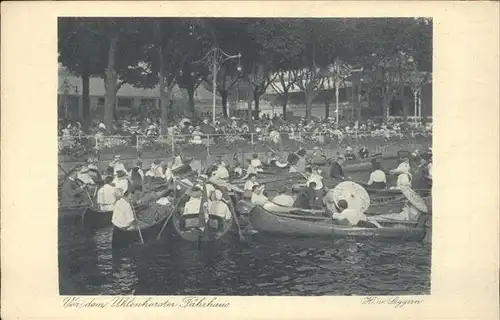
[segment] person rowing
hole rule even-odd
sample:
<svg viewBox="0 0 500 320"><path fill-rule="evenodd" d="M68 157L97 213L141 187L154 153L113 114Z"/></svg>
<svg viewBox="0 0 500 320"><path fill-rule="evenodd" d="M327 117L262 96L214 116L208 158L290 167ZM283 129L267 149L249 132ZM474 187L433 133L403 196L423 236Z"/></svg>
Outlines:
<svg viewBox="0 0 500 320"><path fill-rule="evenodd" d="M305 158L305 154L306 154L305 150L301 149L297 152L298 159L296 165L291 167L290 170L290 172L294 172L305 173L307 165L307 162Z"/></svg>
<svg viewBox="0 0 500 320"><path fill-rule="evenodd" d="M236 178L241 178L243 175L243 169L238 161L236 161L232 169L233 176Z"/></svg>
<svg viewBox="0 0 500 320"><path fill-rule="evenodd" d="M258 172L262 172L263 170L263 166L261 161L258 157L258 154L256 153L254 153L251 160L250 165Z"/></svg>
<svg viewBox="0 0 500 320"><path fill-rule="evenodd" d="M336 160L333 163L330 168L329 173L330 178L334 179L337 183L339 183L345 180L345 178L342 166L345 163L346 159L343 155L338 155Z"/></svg>
<svg viewBox="0 0 500 320"><path fill-rule="evenodd" d="M387 186L386 175L384 171L383 172L381 166L380 162L373 158L372 163L372 168L373 170L370 175L367 185L374 189L385 189Z"/></svg>
<svg viewBox="0 0 500 320"><path fill-rule="evenodd" d="M131 185L126 173L125 172L125 171L120 170L118 171L117 171L115 179L114 179L113 183L117 189L119 189L123 190L123 192L131 191Z"/></svg>
<svg viewBox="0 0 500 320"><path fill-rule="evenodd" d="M222 218L227 221L231 219L232 218L232 214L230 209L226 202L223 201L223 193L219 190L214 190L212 193L210 198L211 200L209 204L209 208L208 210L210 215L213 215L218 216Z"/></svg>
<svg viewBox="0 0 500 320"><path fill-rule="evenodd" d="M142 161L138 160L137 160L134 167L130 170L129 174L129 178L134 188L134 190L142 191L143 187L144 177L144 173L142 167Z"/></svg>
<svg viewBox="0 0 500 320"><path fill-rule="evenodd" d="M183 212L182 215L190 215L199 214L201 206L202 191L199 187L195 186L191 188L190 197L189 202L188 200L184 206Z"/></svg>
<svg viewBox="0 0 500 320"><path fill-rule="evenodd" d="M348 208L348 201L341 199L336 204L336 212L332 214L332 218L335 224L353 226L372 228L381 228L380 224L376 221L370 219L362 212L353 208Z"/></svg>
<svg viewBox="0 0 500 320"><path fill-rule="evenodd" d="M97 206L100 211L113 211L115 203L117 199L115 195L115 187L112 182L113 182L113 177L107 175L104 180L104 185L98 190L97 195Z"/></svg>
<svg viewBox="0 0 500 320"><path fill-rule="evenodd" d="M263 186L255 185L252 188L252 192L251 201L253 204L263 206L268 202L268 198L264 195L263 190L264 189Z"/></svg>
<svg viewBox="0 0 500 320"><path fill-rule="evenodd" d="M112 237L112 248L119 248L125 246L128 242L122 230L132 230L138 226L133 209L130 203L130 199L131 193L120 188L116 188L114 195L117 200L114 205L112 217L112 223L114 227Z"/></svg>
<svg viewBox="0 0 500 320"><path fill-rule="evenodd" d="M412 176L410 172L410 168L409 159L408 157L404 157L402 162L401 162L397 168L390 171L391 174L396 174L398 175L397 179L396 186L391 188L392 189L400 189L403 187L411 187Z"/></svg>
<svg viewBox="0 0 500 320"><path fill-rule="evenodd" d="M252 174L253 174L257 175L258 171L255 167L252 166L251 161L252 160L247 159L247 164L248 164L245 176L241 178L242 180L246 179Z"/></svg>
<svg viewBox="0 0 500 320"><path fill-rule="evenodd" d="M364 159L368 157L369 156L369 152L367 148L363 147L358 151L358 154L360 158L360 159Z"/></svg>
<svg viewBox="0 0 500 320"><path fill-rule="evenodd" d="M114 175L116 175L119 170L126 172L127 171L124 165L121 161L120 158L121 158L120 155L115 155L114 160L107 166L113 168Z"/></svg>
<svg viewBox="0 0 500 320"><path fill-rule="evenodd" d="M174 157L174 160L172 168L174 170L182 166L184 163L182 156L182 153L179 153L178 155Z"/></svg>

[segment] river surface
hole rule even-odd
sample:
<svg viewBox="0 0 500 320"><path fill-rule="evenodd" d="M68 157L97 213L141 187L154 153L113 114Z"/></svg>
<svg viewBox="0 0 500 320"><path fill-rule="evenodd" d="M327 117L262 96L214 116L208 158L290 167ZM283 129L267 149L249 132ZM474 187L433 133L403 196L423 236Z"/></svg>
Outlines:
<svg viewBox="0 0 500 320"><path fill-rule="evenodd" d="M413 295L430 293L431 245L417 242L401 242L377 240L335 239L310 239L288 238L259 234L251 236L244 243L234 240L216 244L206 244L201 246L166 236L156 243L145 245L136 245L120 252L111 252L111 227L91 233L84 232L78 212L60 212L59 225L59 286L61 295L293 295Z"/></svg>

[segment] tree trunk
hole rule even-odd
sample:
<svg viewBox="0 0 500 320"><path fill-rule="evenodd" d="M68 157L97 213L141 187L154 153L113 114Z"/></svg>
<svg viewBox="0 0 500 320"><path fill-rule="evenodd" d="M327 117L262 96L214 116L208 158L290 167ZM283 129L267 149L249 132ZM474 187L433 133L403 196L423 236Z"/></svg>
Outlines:
<svg viewBox="0 0 500 320"><path fill-rule="evenodd" d="M330 116L330 103L329 99L326 99L324 100L325 104L325 119L328 119Z"/></svg>
<svg viewBox="0 0 500 320"><path fill-rule="evenodd" d="M388 97L384 94L382 104L382 108L384 123L388 123L387 122L389 118L389 110L390 106L389 105L389 101Z"/></svg>
<svg viewBox="0 0 500 320"><path fill-rule="evenodd" d="M306 119L309 120L311 119L312 115L312 102L314 97L313 96L311 91L310 90L306 90L305 92L306 114Z"/></svg>
<svg viewBox="0 0 500 320"><path fill-rule="evenodd" d="M162 134L166 133L168 116L167 101L165 95L165 87L164 64L163 48L161 45L158 50L159 58L159 80L160 102L160 114L161 132Z"/></svg>
<svg viewBox="0 0 500 320"><path fill-rule="evenodd" d="M253 111L252 107L253 99L253 93L251 88L249 84L248 89L247 110L248 114L247 120L248 122L248 126L251 132L253 132Z"/></svg>
<svg viewBox="0 0 500 320"><path fill-rule="evenodd" d="M288 97L288 93L284 93L283 96L283 100L282 107L283 107L282 111L283 115L283 119L286 120L287 107Z"/></svg>
<svg viewBox="0 0 500 320"><path fill-rule="evenodd" d="M194 86L189 86L187 89L188 96L189 102L189 110L192 116L196 115L195 114L195 107L194 96L195 90Z"/></svg>
<svg viewBox="0 0 500 320"><path fill-rule="evenodd" d="M219 92L221 96L222 108L223 116L224 118L228 118L228 111L227 106L228 92L225 90L220 90Z"/></svg>
<svg viewBox="0 0 500 320"><path fill-rule="evenodd" d="M260 115L259 102L260 98L260 94L258 90L257 89L253 91L253 97L255 105L255 115L256 119L259 119Z"/></svg>
<svg viewBox="0 0 500 320"><path fill-rule="evenodd" d="M116 103L116 95L118 83L115 68L116 54L118 38L114 37L110 39L110 44L108 52L108 63L106 71L105 80L105 88L106 92L105 99L104 122L106 126L108 133L112 133L113 127L114 111Z"/></svg>
<svg viewBox="0 0 500 320"><path fill-rule="evenodd" d="M90 76L88 72L83 72L81 76L82 78L82 98L83 102L82 111L83 122L82 120L83 129L85 132L88 130L90 123L90 105L89 86L89 82Z"/></svg>

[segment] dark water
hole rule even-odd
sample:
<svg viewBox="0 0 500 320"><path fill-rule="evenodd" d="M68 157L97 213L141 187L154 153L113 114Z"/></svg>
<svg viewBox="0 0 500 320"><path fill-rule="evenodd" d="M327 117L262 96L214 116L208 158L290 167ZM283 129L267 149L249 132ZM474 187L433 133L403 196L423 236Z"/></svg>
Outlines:
<svg viewBox="0 0 500 320"><path fill-rule="evenodd" d="M431 246L417 242L398 242L346 239L299 239L283 238L258 234L253 236L244 245L236 239L217 244L208 244L199 248L194 244L166 236L156 244L138 245L119 253L111 251L111 229L105 229L86 235L81 226L78 213L62 212L59 221L59 283L61 295L116 295L120 294L151 295L385 295L430 294Z"/></svg>

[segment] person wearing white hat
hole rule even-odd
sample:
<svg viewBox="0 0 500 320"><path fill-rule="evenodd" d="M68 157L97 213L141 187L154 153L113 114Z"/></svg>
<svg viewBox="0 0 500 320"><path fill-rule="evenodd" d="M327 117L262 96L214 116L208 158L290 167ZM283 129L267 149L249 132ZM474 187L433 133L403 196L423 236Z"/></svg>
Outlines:
<svg viewBox="0 0 500 320"><path fill-rule="evenodd" d="M222 201L223 197L223 193L219 190L215 190L212 192L211 201L209 207L209 214L221 217L226 220L230 220L232 215L231 211L228 206L224 201Z"/></svg>
<svg viewBox="0 0 500 320"><path fill-rule="evenodd" d="M116 188L122 189L124 193L125 192L130 191L129 184L130 186L130 180L129 182L128 177L125 171L119 170L118 170L116 174L116 176L113 182Z"/></svg>
<svg viewBox="0 0 500 320"><path fill-rule="evenodd" d="M183 211L183 215L188 215L199 214L201 206L202 191L201 191L199 187L195 186L191 188L190 197L189 201L185 204Z"/></svg>
<svg viewBox="0 0 500 320"><path fill-rule="evenodd" d="M412 176L410 172L410 169L409 158L405 157L404 159L403 157L403 161L397 168L390 171L391 174L396 174L398 175L396 185L396 187L392 187L392 189L399 189L402 187L406 186L411 187Z"/></svg>
<svg viewBox="0 0 500 320"><path fill-rule="evenodd" d="M115 155L114 159L108 166L108 167L112 167L115 175L117 174L117 172L121 170L122 171L126 172L125 166L123 164L120 160L120 155Z"/></svg>
<svg viewBox="0 0 500 320"><path fill-rule="evenodd" d="M100 124L99 122L98 128L104 130L106 130L106 128L105 124L101 122Z"/></svg>
<svg viewBox="0 0 500 320"><path fill-rule="evenodd" d="M95 182L91 177L89 173L89 169L88 166L82 166L78 172L77 171L76 178L85 186L94 186L95 184Z"/></svg>
<svg viewBox="0 0 500 320"><path fill-rule="evenodd" d="M255 185L252 188L252 192L251 201L253 204L263 206L268 202L268 198L263 194L263 186Z"/></svg>

